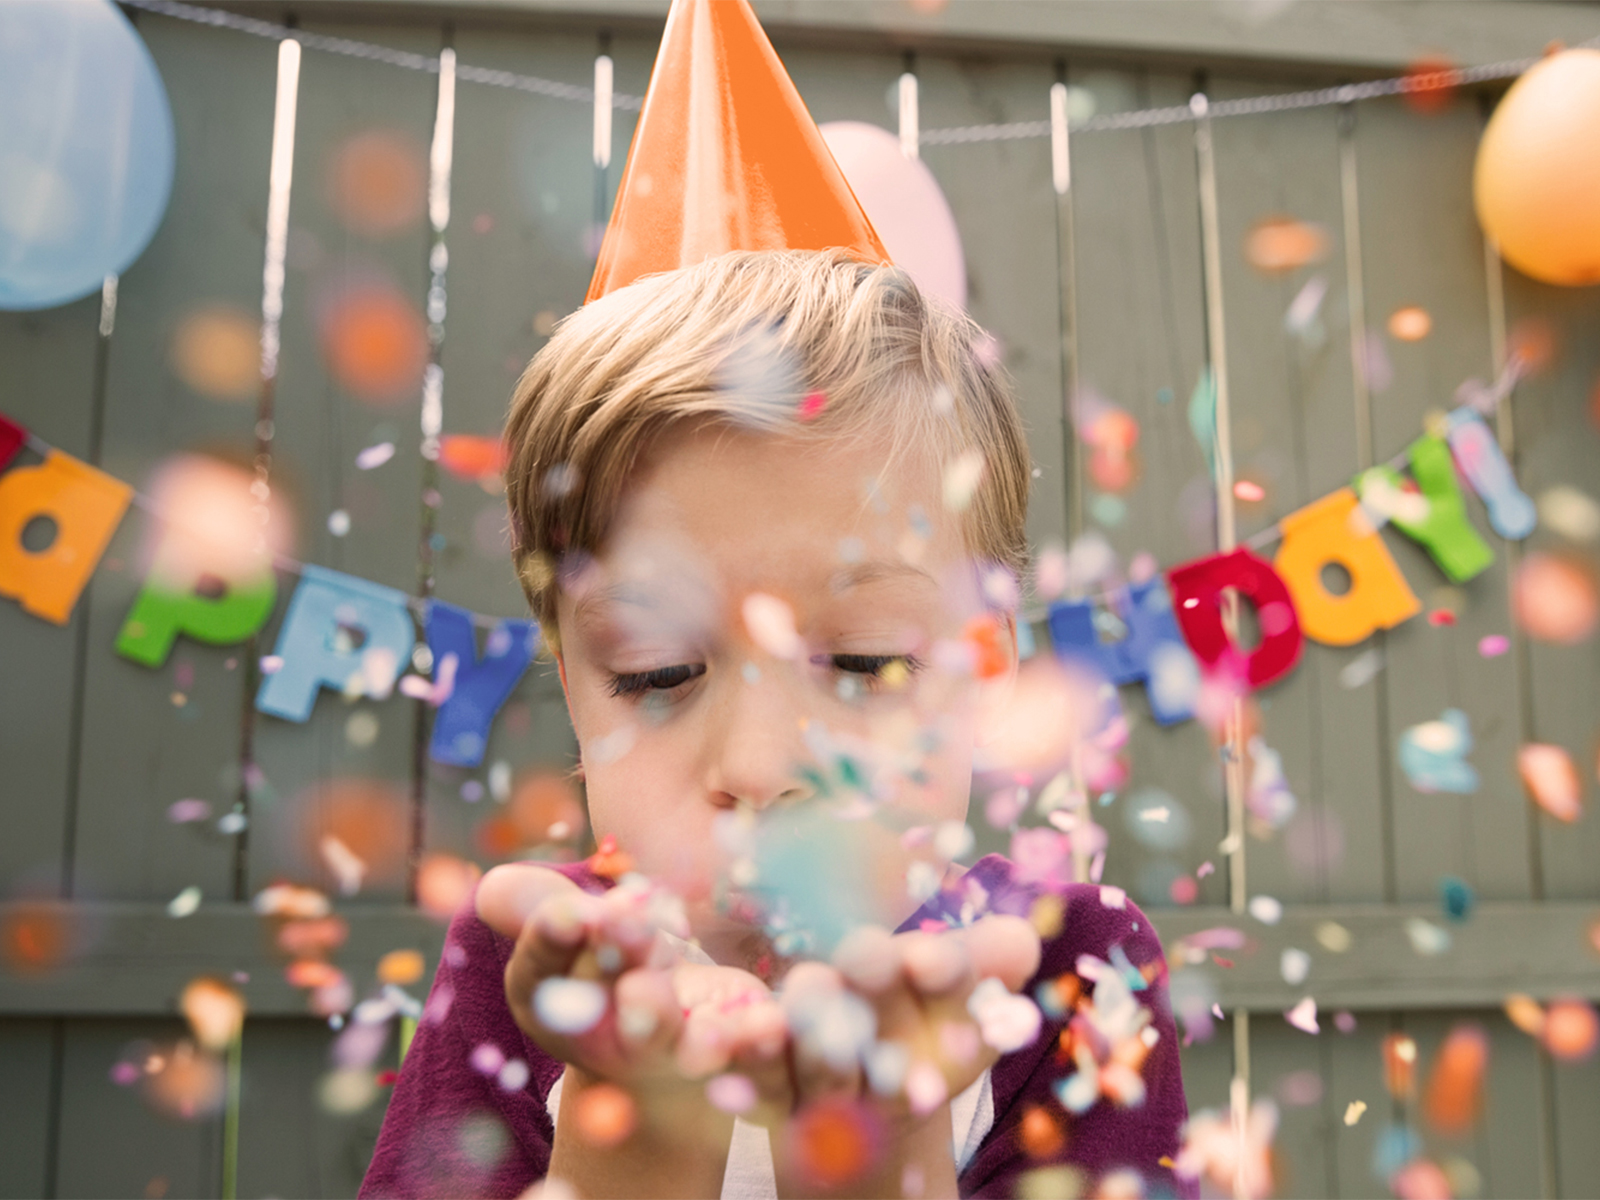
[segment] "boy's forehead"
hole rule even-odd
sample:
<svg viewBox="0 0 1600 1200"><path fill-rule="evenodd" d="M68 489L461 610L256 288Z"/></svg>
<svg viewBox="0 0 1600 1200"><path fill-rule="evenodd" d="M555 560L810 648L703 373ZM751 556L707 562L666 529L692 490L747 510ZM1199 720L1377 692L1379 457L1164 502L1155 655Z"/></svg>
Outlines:
<svg viewBox="0 0 1600 1200"><path fill-rule="evenodd" d="M594 595L613 600L648 599L651 586L698 577L706 588L761 586L779 578L801 589L841 595L882 585L937 588L946 567L963 556L960 521L942 508L938 465L929 455L895 454L889 434L837 438L764 434L713 426L676 431L657 443L634 471L598 559Z"/></svg>

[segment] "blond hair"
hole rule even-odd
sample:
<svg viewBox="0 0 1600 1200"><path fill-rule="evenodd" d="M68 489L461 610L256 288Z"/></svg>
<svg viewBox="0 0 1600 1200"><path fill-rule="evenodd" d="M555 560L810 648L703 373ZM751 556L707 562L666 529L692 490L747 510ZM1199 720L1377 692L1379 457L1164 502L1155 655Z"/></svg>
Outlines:
<svg viewBox="0 0 1600 1200"><path fill-rule="evenodd" d="M975 452L982 472L963 514L968 552L1021 573L1027 560L1024 526L1031 469L1026 440L1008 380L985 333L963 313L923 295L903 269L854 261L841 251L733 252L684 269L645 278L583 307L565 319L516 384L506 425L507 489L516 572L533 609L550 633L555 633L555 583L565 555L599 552L630 472L644 449L670 427L696 419L804 437L847 437L874 429L893 432L892 456L907 451L933 455L938 464Z"/></svg>

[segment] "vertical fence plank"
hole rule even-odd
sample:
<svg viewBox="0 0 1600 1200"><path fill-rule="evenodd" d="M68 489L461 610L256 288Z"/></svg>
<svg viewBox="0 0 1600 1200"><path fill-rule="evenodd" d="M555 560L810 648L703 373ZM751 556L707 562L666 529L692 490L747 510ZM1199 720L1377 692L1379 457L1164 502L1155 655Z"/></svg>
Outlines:
<svg viewBox="0 0 1600 1200"><path fill-rule="evenodd" d="M1481 238L1471 206L1471 170L1479 129L1478 115L1463 103L1428 118L1413 112L1398 100L1369 101L1358 110L1357 131L1368 321L1393 368L1393 385L1373 394L1375 454L1381 460L1405 449L1422 432L1428 411L1448 409L1458 386L1469 377L1487 378L1491 368ZM1475 579L1452 590L1421 549L1391 531L1383 535L1426 608L1458 608L1456 625L1439 627L1413 619L1388 635L1388 661L1380 682L1389 695L1390 743L1395 746L1406 729L1456 706L1469 714L1476 744L1470 756L1482 779L1478 791L1468 796L1419 794L1394 765L1394 816L1399 900L1436 898L1443 875L1462 877L1483 898L1523 899L1531 895L1528 831L1511 767L1520 719L1511 664L1505 658L1485 659L1476 650L1481 636L1507 632L1505 556ZM1415 304L1432 314L1432 332L1420 342L1398 342L1383 330L1391 312ZM1470 518L1480 531L1488 532L1481 503L1468 499Z"/></svg>
<svg viewBox="0 0 1600 1200"><path fill-rule="evenodd" d="M1263 487L1265 499L1238 501L1241 537L1247 537L1348 482L1358 468L1341 232L1337 110L1325 108L1222 121L1215 124L1229 337L1235 476ZM1372 646L1330 647L1307 639L1297 670L1259 695L1263 741L1282 755L1286 781L1299 802L1296 817L1274 836L1249 842L1249 889L1292 902L1382 898L1380 776L1388 768L1378 760L1378 732L1369 693L1340 684L1339 670ZM1245 241L1258 222L1283 217L1313 223L1328 235L1327 258L1297 270L1269 274L1246 262ZM1303 288L1319 284L1328 289L1313 327L1302 337L1286 328L1286 313ZM1217 79L1211 93L1216 100L1261 93L1260 83ZM1275 543L1257 551L1270 560L1278 549Z"/></svg>
<svg viewBox="0 0 1600 1200"><path fill-rule="evenodd" d="M1386 1182L1376 1175L1373 1165L1374 1150L1381 1132L1391 1122L1394 1107L1384 1087L1380 1044L1388 1030L1389 1016L1379 1012L1362 1012L1350 1034L1338 1032L1330 1013L1323 1018L1321 1040L1325 1111L1328 1115L1329 1163L1336 1187L1334 1195L1359 1198L1380 1194ZM1345 1124L1345 1115L1354 1101L1366 1105L1353 1124Z"/></svg>
<svg viewBox="0 0 1600 1200"><path fill-rule="evenodd" d="M358 1114L341 1115L328 1112L319 1098L319 1081L329 1067L330 1034L325 1024L311 1020L259 1019L245 1023L238 1195L245 1196L354 1197L371 1157L386 1106L389 1089L381 1089L379 1099ZM392 1064L397 1056L392 1039L379 1063ZM282 1153L286 1146L296 1147L293 1154Z"/></svg>
<svg viewBox="0 0 1600 1200"><path fill-rule="evenodd" d="M297 509L299 558L409 593L416 589L422 488L419 445L420 360L415 379L390 395L360 398L329 370L329 317L352 295L372 286L390 291L412 312L420 332L428 278L429 235L421 208L405 223L363 234L341 221L331 196L338 153L356 136L381 133L410 146L424 183L438 79L433 74L309 50L302 61L281 363L277 389L272 486ZM249 848L251 889L284 875L336 889L337 881L308 832L326 813L313 784L347 778L375 781L393 790L398 802L408 795L414 708L398 698L349 702L325 689L303 725L260 714L255 719L256 757L270 792L256 808ZM363 881L363 898L398 898L405 890L402 850ZM383 29L384 44L417 53L436 54L441 46L438 31ZM392 459L367 471L357 467L358 453L385 441L395 446ZM336 36L371 37L372 28L306 24L306 30ZM349 514L348 533L337 535L328 520L338 510ZM261 644L272 647L275 630Z"/></svg>
<svg viewBox="0 0 1600 1200"><path fill-rule="evenodd" d="M1187 403L1204 361L1204 322L1192 128L1182 126L1084 134L1073 139L1080 372L1081 387L1125 409L1139 422L1139 477L1126 493L1099 495L1091 480L1084 480L1085 528L1105 537L1126 567L1137 553L1148 552L1163 569L1216 549L1210 482L1203 454L1188 426ZM1127 754L1132 776L1114 806L1094 811L1110 837L1105 878L1129 887L1143 905L1166 905L1171 881L1209 860L1221 868L1217 847L1226 832L1219 760L1202 725L1192 721L1166 728L1153 723L1142 687L1121 689L1131 728ZM1098 114L1188 102L1191 80L1175 74L1101 70L1079 73L1069 70L1069 81L1092 97ZM1186 810L1193 828L1187 843L1172 854L1151 850L1134 837L1125 818L1127 799L1145 788L1161 789ZM1226 903L1224 869L1199 881L1199 903Z"/></svg>
<svg viewBox="0 0 1600 1200"><path fill-rule="evenodd" d="M0 1089L0 1196L9 1200L48 1195L50 1180L49 1152L54 1097L56 1022L48 1018L30 1019L0 1019Z"/></svg>
<svg viewBox="0 0 1600 1200"><path fill-rule="evenodd" d="M274 70L271 45L149 15L139 28L166 81L177 131L177 171L168 212L152 244L121 278L107 380L104 465L110 474L146 489L161 463L181 452L247 453L252 419L247 405L204 397L187 387L172 368L172 344L183 318L209 305L226 305L248 316L259 309L260 258ZM142 560L163 527L147 514L131 509L97 572L91 594L81 791L75 868L80 894L153 900L197 884L209 898L223 898L229 891L233 841L205 822L179 827L166 819L166 807L180 798L203 798L224 812L235 788L240 694L239 647L207 647L180 637L163 667L150 668L116 656L113 643L143 581Z"/></svg>

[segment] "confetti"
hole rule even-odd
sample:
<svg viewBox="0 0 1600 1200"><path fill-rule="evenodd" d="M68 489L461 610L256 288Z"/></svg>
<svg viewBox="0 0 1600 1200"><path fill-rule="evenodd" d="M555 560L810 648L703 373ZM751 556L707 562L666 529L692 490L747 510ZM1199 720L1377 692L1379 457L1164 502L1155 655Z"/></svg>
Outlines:
<svg viewBox="0 0 1600 1200"><path fill-rule="evenodd" d="M1358 655L1340 669L1339 680L1342 686L1352 690L1365 684L1374 678L1383 667L1383 655L1375 648L1371 648Z"/></svg>
<svg viewBox="0 0 1600 1200"><path fill-rule="evenodd" d="M1353 1126L1358 1123L1361 1117L1367 1110L1366 1102L1359 1100L1353 1100L1347 1106L1342 1120L1347 1127Z"/></svg>
<svg viewBox="0 0 1600 1200"><path fill-rule="evenodd" d="M944 508L949 512L958 513L966 511L983 476L985 464L981 452L975 449L968 449L947 462L944 468L942 480L942 492Z"/></svg>
<svg viewBox="0 0 1600 1200"><path fill-rule="evenodd" d="M1019 1129L1020 1142L1025 1153L1031 1158L1040 1159L1052 1158L1065 1147L1066 1138L1059 1122L1045 1106L1031 1105L1025 1110ZM1062 1195L1075 1194L1062 1191Z"/></svg>
<svg viewBox="0 0 1600 1200"><path fill-rule="evenodd" d="M1405 921L1405 931L1416 953L1425 957L1436 956L1448 950L1453 942L1449 931L1421 918L1413 917Z"/></svg>
<svg viewBox="0 0 1600 1200"><path fill-rule="evenodd" d="M1247 479L1239 479L1233 486L1233 491L1236 498L1247 503L1258 503L1266 498L1266 490L1261 484Z"/></svg>
<svg viewBox="0 0 1600 1200"><path fill-rule="evenodd" d="M1274 897L1263 895L1257 895L1248 902L1247 910L1252 917L1266 925L1275 925L1281 920L1283 913L1283 904Z"/></svg>
<svg viewBox="0 0 1600 1200"><path fill-rule="evenodd" d="M439 920L449 920L469 898L483 872L476 864L448 853L434 852L424 856L417 865L416 884L417 903L425 912Z"/></svg>
<svg viewBox="0 0 1600 1200"><path fill-rule="evenodd" d="M926 1115L943 1104L948 1097L948 1088L942 1071L934 1064L925 1060L919 1060L911 1065L906 1074L905 1089L908 1103L913 1113L919 1116Z"/></svg>
<svg viewBox="0 0 1600 1200"><path fill-rule="evenodd" d="M385 441L369 446L358 453L355 460L357 468L364 471L372 470L385 464L392 458L395 452L395 445L391 442Z"/></svg>
<svg viewBox="0 0 1600 1200"><path fill-rule="evenodd" d="M1440 899L1444 915L1447 919L1457 923L1464 922L1470 918L1476 901L1475 892L1465 881L1453 876L1443 876L1440 881Z"/></svg>
<svg viewBox="0 0 1600 1200"><path fill-rule="evenodd" d="M1521 746L1518 751L1517 762L1519 777L1530 799L1551 816L1566 823L1576 822L1582 814L1582 786L1577 769L1569 753L1561 746L1534 743Z"/></svg>
<svg viewBox="0 0 1600 1200"><path fill-rule="evenodd" d="M983 1042L1004 1055L1032 1044L1039 1034L1042 1018L1039 1007L1028 997L1011 993L999 979L987 978L979 983L968 998L967 1011L978 1021Z"/></svg>
<svg viewBox="0 0 1600 1200"><path fill-rule="evenodd" d="M1320 226L1286 217L1273 217L1256 223L1246 236L1244 250L1247 261L1258 270L1270 273L1287 272L1322 260L1327 256L1329 241L1326 231Z"/></svg>
<svg viewBox="0 0 1600 1200"><path fill-rule="evenodd" d="M879 1120L869 1108L852 1100L831 1098L807 1104L788 1124L789 1157L807 1184L819 1190L834 1191L867 1174L881 1155L883 1135Z"/></svg>
<svg viewBox="0 0 1600 1200"><path fill-rule="evenodd" d="M598 1148L605 1149L619 1145L631 1135L637 1123L637 1111L632 1097L622 1089L612 1084L600 1083L586 1088L576 1100L576 1128L583 1140Z"/></svg>
<svg viewBox="0 0 1600 1200"><path fill-rule="evenodd" d="M427 324L411 300L390 284L368 282L351 286L331 300L320 317L321 346L330 372L343 389L367 403L390 404L418 393L428 357Z"/></svg>
<svg viewBox="0 0 1600 1200"><path fill-rule="evenodd" d="M1409 1100L1415 1093L1415 1071L1418 1058L1418 1048L1414 1039L1404 1033L1391 1033L1384 1038L1381 1051L1385 1075L1385 1085L1391 1096L1398 1100Z"/></svg>
<svg viewBox="0 0 1600 1200"><path fill-rule="evenodd" d="M1325 949L1333 953L1343 953L1349 950L1353 940L1348 929L1337 922L1325 921L1318 925L1315 935L1319 943Z"/></svg>
<svg viewBox="0 0 1600 1200"><path fill-rule="evenodd" d="M1566 484L1544 490L1539 496L1537 502L1539 519L1544 525L1568 540L1579 542L1591 542L1600 537L1600 504L1584 492Z"/></svg>
<svg viewBox="0 0 1600 1200"><path fill-rule="evenodd" d="M606 991L591 981L562 978L551 978L541 982L534 992L533 1008L540 1021L551 1030L571 1036L583 1034L593 1028L603 1016L607 1005Z"/></svg>
<svg viewBox="0 0 1600 1200"><path fill-rule="evenodd" d="M1280 974L1284 981L1291 986L1298 986L1307 978L1311 965L1311 956L1305 951L1291 947L1283 950L1280 956Z"/></svg>
<svg viewBox="0 0 1600 1200"><path fill-rule="evenodd" d="M422 953L414 949L399 949L385 953L377 964L376 975L381 982L403 986L414 983L421 979L425 971L425 961Z"/></svg>
<svg viewBox="0 0 1600 1200"><path fill-rule="evenodd" d="M187 984L179 998L179 1009L188 1021L197 1041L209 1051L222 1051L241 1033L246 1008L243 997L235 988L214 978L200 977Z"/></svg>
<svg viewBox="0 0 1600 1200"><path fill-rule="evenodd" d="M1484 1030L1477 1025L1463 1024L1451 1029L1437 1053L1425 1093L1423 1109L1426 1120L1435 1131L1448 1136L1465 1136L1476 1123L1481 1112L1483 1083L1489 1056L1489 1042Z"/></svg>
<svg viewBox="0 0 1600 1200"><path fill-rule="evenodd" d="M761 649L775 658L793 660L800 658L804 651L804 644L796 630L793 610L781 599L764 593L752 592L745 597L741 607L745 628L751 639Z"/></svg>
<svg viewBox="0 0 1600 1200"><path fill-rule="evenodd" d="M503 1091L512 1092L519 1091L525 1088L530 1078L530 1070L527 1063L520 1059L507 1060L496 1075L496 1082Z"/></svg>
<svg viewBox="0 0 1600 1200"><path fill-rule="evenodd" d="M335 1115L350 1115L364 1110L376 1099L378 1092L375 1073L369 1067L340 1067L324 1075L318 1089L319 1102L324 1110Z"/></svg>
<svg viewBox="0 0 1600 1200"><path fill-rule="evenodd" d="M1485 658L1493 658L1502 656L1508 652L1510 648L1509 639L1503 635L1494 634L1482 637L1478 643L1478 653Z"/></svg>
<svg viewBox="0 0 1600 1200"><path fill-rule="evenodd" d="M474 1048L469 1057L469 1062L473 1069L480 1074L488 1076L497 1075L506 1061L504 1053L496 1046L491 1043L482 1043Z"/></svg>
<svg viewBox="0 0 1600 1200"><path fill-rule="evenodd" d="M351 517L347 510L338 509L332 511L327 518L327 528L333 536L342 538L350 532L351 526Z"/></svg>
<svg viewBox="0 0 1600 1200"><path fill-rule="evenodd" d="M1517 622L1529 635L1539 640L1563 644L1575 644L1589 637L1595 627L1600 608L1594 581L1586 566L1573 559L1536 551L1527 555L1517 569L1513 582L1512 607Z"/></svg>
<svg viewBox="0 0 1600 1200"><path fill-rule="evenodd" d="M384 128L352 134L333 151L327 174L328 201L346 226L365 237L379 238L393 235L422 220L427 194L427 163L425 151L412 135Z"/></svg>
<svg viewBox="0 0 1600 1200"><path fill-rule="evenodd" d="M176 824L191 823L208 819L211 810L209 804L203 800L190 798L177 801L168 807L167 814L168 820Z"/></svg>
<svg viewBox="0 0 1600 1200"><path fill-rule="evenodd" d="M1409 306L1398 309L1388 318L1388 330L1391 336L1400 341L1413 342L1423 340L1432 330L1432 318L1425 309L1415 306Z"/></svg>
<svg viewBox="0 0 1600 1200"><path fill-rule="evenodd" d="M166 906L168 916L174 918L186 918L198 910L202 899L202 890L199 886L191 885L181 890Z"/></svg>
<svg viewBox="0 0 1600 1200"><path fill-rule="evenodd" d="M1553 1056L1564 1061L1581 1061L1592 1055L1600 1038L1600 1021L1593 1006L1583 1000L1570 998L1552 1001L1546 1010L1542 1033L1543 1043Z"/></svg>
<svg viewBox="0 0 1600 1200"><path fill-rule="evenodd" d="M226 401L246 400L254 396L260 387L260 332L258 319L240 311L222 306L209 306L186 315L178 324L172 340L171 359L175 373L193 390L210 399Z"/></svg>
<svg viewBox="0 0 1600 1200"><path fill-rule="evenodd" d="M1296 1028L1308 1034L1316 1034L1320 1032L1317 1017L1317 1006L1313 997L1305 997L1284 1014L1287 1022Z"/></svg>
<svg viewBox="0 0 1600 1200"><path fill-rule="evenodd" d="M1304 337L1311 332L1319 311L1328 291L1328 279L1319 273L1313 276L1304 284L1291 302L1285 314L1285 331Z"/></svg>
<svg viewBox="0 0 1600 1200"><path fill-rule="evenodd" d="M708 1102L720 1111L737 1115L747 1112L755 1106L758 1096L754 1083L746 1076L734 1073L725 1073L711 1078L706 1085L706 1094Z"/></svg>
<svg viewBox="0 0 1600 1200"><path fill-rule="evenodd" d="M1400 765L1414 789L1423 793L1446 792L1464 794L1475 792L1479 785L1478 772L1465 758L1473 746L1467 715L1459 709L1446 709L1439 720L1425 722L1411 727L1402 734L1398 754Z"/></svg>

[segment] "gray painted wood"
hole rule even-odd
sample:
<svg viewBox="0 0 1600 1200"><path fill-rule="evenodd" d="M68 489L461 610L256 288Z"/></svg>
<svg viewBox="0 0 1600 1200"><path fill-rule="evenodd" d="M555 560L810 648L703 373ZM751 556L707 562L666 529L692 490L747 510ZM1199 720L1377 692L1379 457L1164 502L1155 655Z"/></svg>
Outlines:
<svg viewBox="0 0 1600 1200"><path fill-rule="evenodd" d="M0 643L7 647L7 678L29 684L0 689L0 761L8 765L4 794L14 831L0 848L0 876L10 888L24 887L57 895L66 882L65 846L73 786L74 695L83 671L78 649L86 607L80 600L67 627L53 625L26 614L14 600L0 601ZM0 411L67 452L86 457L91 451L99 296L93 296L59 308L40 312L0 314L0 359L7 367L0 375ZM16 463L37 460L26 450Z"/></svg>
<svg viewBox="0 0 1600 1200"><path fill-rule="evenodd" d="M186 1121L166 1116L151 1108L136 1090L111 1082L110 1069L134 1044L169 1046L186 1032L178 1020L109 1018L67 1020L63 1060L55 1195L62 1198L161 1195L180 1197L218 1194L221 1180L221 1118L213 1115Z"/></svg>
<svg viewBox="0 0 1600 1200"><path fill-rule="evenodd" d="M317 1087L330 1066L329 1053L334 1036L325 1023L313 1020L271 1019L247 1021L243 1039L239 1175L239 1196L355 1197L378 1136L390 1089L382 1088L371 1106L355 1114L330 1114L320 1101ZM397 1051L393 1037L377 1063L378 1069L397 1066ZM284 1154L285 1146L294 1146L295 1153Z"/></svg>
<svg viewBox="0 0 1600 1200"><path fill-rule="evenodd" d="M1451 406L1456 388L1469 377L1487 378L1491 365L1482 241L1472 210L1470 180L1479 127L1476 111L1461 103L1433 117L1418 116L1397 100L1361 105L1356 126L1368 314L1393 366L1394 386L1374 398L1374 446L1380 459L1402 451L1421 433L1426 412ZM1420 548L1389 532L1387 543L1426 609L1455 600L1459 622L1447 628L1416 619L1390 633L1382 684L1387 690L1392 747L1405 729L1455 706L1469 713L1476 744L1471 757L1481 776L1481 789L1467 797L1418 794L1395 765L1393 771L1395 871L1400 900L1436 897L1442 875L1462 877L1482 898L1507 899L1531 895L1528 831L1511 767L1519 720L1512 666L1506 658L1486 659L1476 649L1481 636L1508 632L1504 554L1480 576L1452 591ZM1391 312L1405 305L1421 305L1433 315L1433 332L1419 343L1399 343L1382 331ZM1469 510L1480 531L1488 529L1481 505L1469 498Z"/></svg>
<svg viewBox="0 0 1600 1200"><path fill-rule="evenodd" d="M1276 1194L1307 1199L1339 1195L1335 1164L1330 1161L1335 1143L1331 1103L1324 1095L1327 1086L1325 1042L1288 1025L1277 1013L1259 1013L1251 1016L1251 1079L1253 1096L1272 1099L1279 1109L1279 1125L1274 1147L1280 1166Z"/></svg>
<svg viewBox="0 0 1600 1200"><path fill-rule="evenodd" d="M55 1097L52 1093L57 1021L46 1018L10 1018L0 1021L0 1077L6 1085L0 1089L0 1196L19 1199L47 1195L50 1182L49 1144Z"/></svg>
<svg viewBox="0 0 1600 1200"><path fill-rule="evenodd" d="M391 284L422 313L428 283L427 260L430 238L421 212L410 226L382 238L366 238L346 228L328 200L332 158L348 137L380 130L411 138L425 161L434 121L437 77L378 64L307 52L301 67L294 189L290 217L292 256L287 280L273 452L275 485L289 493L298 512L298 557L412 594L417 587L422 475L419 446L420 374L414 390L380 405L351 396L328 371L319 321L344 288L373 280ZM250 886L255 889L282 875L333 888L337 883L306 835L322 808L324 794L312 788L321 780L352 778L379 781L393 788L399 819L408 821L414 706L402 700L348 702L325 688L304 725L258 714L255 723L256 755L273 797L258 805L250 850ZM403 858L374 866L361 891L370 900L397 898L405 891ZM438 30L391 30L390 45L435 54L440 46ZM354 744L347 734L349 720L360 711L378 720L378 735L368 746ZM368 472L356 468L356 457L366 446L391 441L396 450L391 460ZM351 515L348 536L332 535L327 518L340 508ZM360 28L307 23L306 29L335 36L360 34Z"/></svg>
<svg viewBox="0 0 1600 1200"><path fill-rule="evenodd" d="M1205 356L1194 158L1191 130L1182 127L1076 136L1072 141L1081 386L1126 409L1140 424L1140 480L1119 497L1127 506L1124 520L1109 524L1086 513L1082 527L1103 537L1117 553L1124 569L1142 551L1166 568L1215 550L1215 527L1208 517L1210 489L1203 454L1189 431L1185 409ZM1142 686L1121 689L1131 729L1126 755L1132 773L1117 802L1094 813L1110 837L1105 878L1129 887L1141 904L1162 906L1169 878L1211 861L1219 870L1198 882L1201 903L1224 903L1227 884L1218 846L1226 831L1219 763L1205 730L1195 721L1164 729L1152 721ZM1100 114L1188 101L1193 81L1177 72L1080 70L1069 64L1069 81L1091 93ZM1188 844L1172 854L1150 851L1131 835L1124 817L1127 798L1145 788L1160 788L1186 809L1193 829ZM1091 480L1084 479L1083 501L1090 506L1096 493Z"/></svg>
<svg viewBox="0 0 1600 1200"><path fill-rule="evenodd" d="M1592 1135L1600 1118L1600 1062L1591 1056L1586 1062L1557 1063L1550 1067L1553 1085L1556 1164L1555 1194L1564 1197L1582 1197L1600 1191L1600 1142Z"/></svg>
<svg viewBox="0 0 1600 1200"><path fill-rule="evenodd" d="M188 24L149 17L140 29L166 81L178 136L178 163L170 207L153 243L120 280L116 326L110 344L105 423L105 470L144 490L171 455L193 451L249 452L251 406L204 398L184 385L171 367L171 343L181 320L204 306L218 304L259 312L262 242L275 54L263 43L216 37ZM90 600L82 770L75 867L80 895L124 899L169 897L194 884L213 897L230 894L233 840L208 826L177 826L166 820L165 809L179 798L204 798L218 815L231 805L241 693L238 649L208 647L180 638L164 667L148 668L115 655L112 645L143 581L143 554L162 527L145 513L130 509L96 573Z"/></svg>
<svg viewBox="0 0 1600 1200"><path fill-rule="evenodd" d="M1546 371L1520 384L1511 404L1516 436L1516 466L1523 489L1535 498L1548 489L1563 484L1600 500L1600 426L1595 419L1592 396L1600 378L1600 347L1595 336L1600 305L1595 289L1568 289L1539 284L1508 267L1504 271L1509 321L1514 329L1526 322L1541 323L1555 337L1556 356ZM1593 864L1600 849L1600 830L1591 811L1597 800L1596 714L1600 712L1600 639L1593 637L1575 646L1529 641L1527 648L1529 706L1526 733L1531 741L1560 744L1574 757L1590 812L1572 826L1538 812L1533 818L1539 830L1540 856L1545 894L1553 898L1594 897L1600 890ZM1555 552L1595 563L1595 544L1575 542L1543 524L1523 546L1524 552ZM1521 787L1513 787L1513 795L1521 799Z"/></svg>
<svg viewBox="0 0 1600 1200"><path fill-rule="evenodd" d="M1214 123L1217 164L1236 477L1263 485L1265 500L1237 502L1240 537L1246 538L1347 483L1359 467L1344 269L1337 110L1327 108ZM1385 775L1370 688L1346 689L1339 680L1340 669L1373 646L1329 647L1307 640L1297 670L1258 695L1262 738L1283 757L1284 774L1300 805L1290 825L1274 834L1258 821L1247 845L1249 891L1291 902L1381 899L1383 892L1381 776ZM1243 245L1253 225L1281 215L1320 225L1329 238L1328 258L1290 273L1268 276L1246 262ZM1320 340L1302 338L1285 328L1285 313L1301 289L1320 276L1328 289L1317 324ZM1259 81L1216 80L1209 92L1218 101L1262 92ZM1257 551L1270 561L1275 544Z"/></svg>

